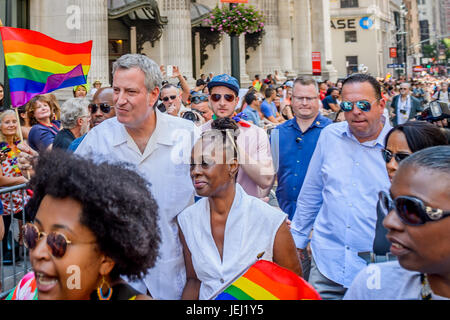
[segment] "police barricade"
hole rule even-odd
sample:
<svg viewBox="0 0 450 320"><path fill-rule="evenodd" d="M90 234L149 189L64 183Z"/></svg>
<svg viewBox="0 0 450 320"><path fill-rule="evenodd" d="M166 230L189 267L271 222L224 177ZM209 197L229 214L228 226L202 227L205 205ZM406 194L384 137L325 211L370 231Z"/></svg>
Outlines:
<svg viewBox="0 0 450 320"><path fill-rule="evenodd" d="M0 188L0 195L6 195L6 198L10 203L8 212L5 211L0 217L3 221L8 223L10 220L10 225L5 227L5 233L3 238L0 242L0 300L6 298L19 281L31 268L26 248L23 243L21 226L25 224L25 212L24 208L27 189L26 184L23 184L11 187ZM13 212L14 208L13 204L13 193L18 191L22 199L21 211L17 213ZM4 250L4 248L8 249L8 254ZM3 201L5 201L5 197L3 197ZM10 249L11 254L9 254Z"/></svg>

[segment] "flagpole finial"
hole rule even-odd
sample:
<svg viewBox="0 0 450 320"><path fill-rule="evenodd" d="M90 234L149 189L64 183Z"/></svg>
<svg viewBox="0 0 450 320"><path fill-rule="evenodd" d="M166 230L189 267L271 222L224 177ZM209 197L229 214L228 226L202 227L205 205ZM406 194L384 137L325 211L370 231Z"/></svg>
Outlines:
<svg viewBox="0 0 450 320"><path fill-rule="evenodd" d="M263 256L265 253L266 252L262 252L257 255L257 259L260 260Z"/></svg>
<svg viewBox="0 0 450 320"><path fill-rule="evenodd" d="M1 19L0 20L0 27L3 27L3 23Z"/></svg>

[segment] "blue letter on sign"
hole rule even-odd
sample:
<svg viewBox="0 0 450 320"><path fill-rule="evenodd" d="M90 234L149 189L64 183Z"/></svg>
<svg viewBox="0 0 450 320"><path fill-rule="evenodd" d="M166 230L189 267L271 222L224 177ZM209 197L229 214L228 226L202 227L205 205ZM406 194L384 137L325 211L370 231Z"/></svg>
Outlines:
<svg viewBox="0 0 450 320"><path fill-rule="evenodd" d="M360 24L361 28L366 29L370 29L373 25L373 20L368 17L364 17L360 20Z"/></svg>

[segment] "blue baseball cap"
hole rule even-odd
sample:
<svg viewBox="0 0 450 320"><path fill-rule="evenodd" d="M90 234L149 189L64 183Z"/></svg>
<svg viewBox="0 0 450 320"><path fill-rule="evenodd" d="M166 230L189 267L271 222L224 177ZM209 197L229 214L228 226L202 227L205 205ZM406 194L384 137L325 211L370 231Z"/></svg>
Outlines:
<svg viewBox="0 0 450 320"><path fill-rule="evenodd" d="M239 94L240 87L236 78L227 74L223 74L213 77L211 80L208 84L208 88L211 92L212 87L223 86L227 87L235 92L237 97Z"/></svg>

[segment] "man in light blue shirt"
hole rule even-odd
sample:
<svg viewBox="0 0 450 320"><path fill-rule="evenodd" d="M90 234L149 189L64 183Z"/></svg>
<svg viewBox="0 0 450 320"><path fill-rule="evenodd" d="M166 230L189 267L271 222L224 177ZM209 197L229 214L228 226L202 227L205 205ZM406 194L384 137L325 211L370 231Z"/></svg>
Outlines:
<svg viewBox="0 0 450 320"><path fill-rule="evenodd" d="M253 123L255 125L260 127L264 127L263 126L262 120L259 114L259 110L258 109L260 102L254 93L250 93L245 96L245 101L247 105L247 106L242 112L247 116L246 120Z"/></svg>
<svg viewBox="0 0 450 320"><path fill-rule="evenodd" d="M357 74L349 77L344 83L342 90L342 102L341 107L345 113L346 121L330 125L323 129L310 163L306 177L298 198L296 211L292 221L291 230L301 258L304 259L304 251L309 241L310 233L314 226L311 242L312 257L309 281L321 295L323 299L341 299L359 271L366 266L365 261L358 256L358 252L371 251L375 233L377 196L379 191L388 190L390 183L380 151L384 146L384 137L392 127L383 116L385 103L381 96L381 88L376 79L367 75Z"/></svg>

